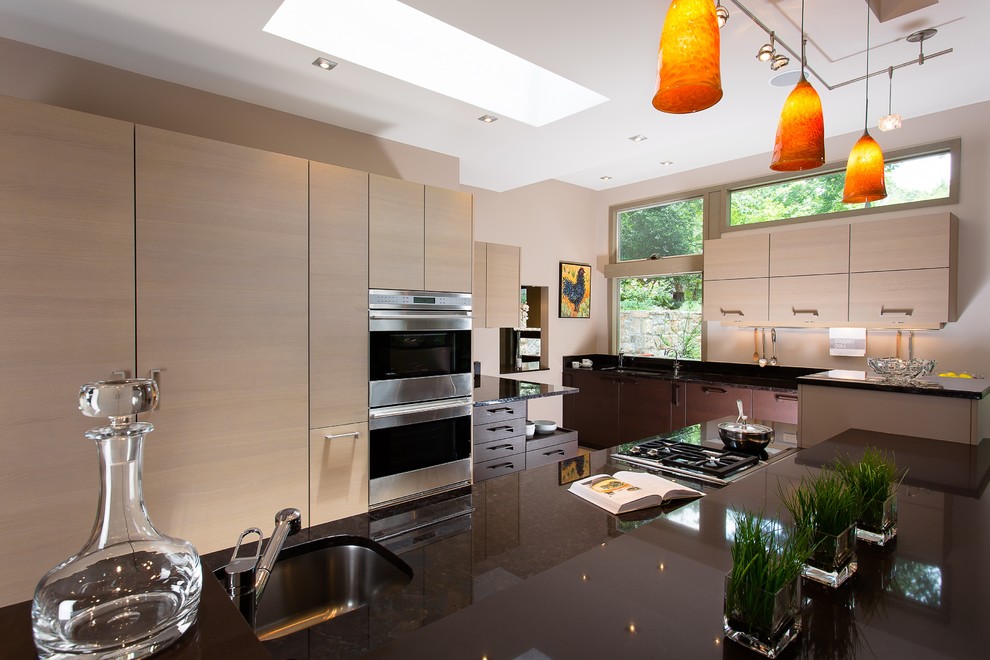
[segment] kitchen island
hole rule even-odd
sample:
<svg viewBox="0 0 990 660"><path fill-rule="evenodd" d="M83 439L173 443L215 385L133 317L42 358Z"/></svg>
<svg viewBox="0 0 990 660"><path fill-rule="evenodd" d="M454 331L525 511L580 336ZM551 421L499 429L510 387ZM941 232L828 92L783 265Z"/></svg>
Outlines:
<svg viewBox="0 0 990 660"><path fill-rule="evenodd" d="M972 446L850 430L813 448L796 451L722 488L702 486L706 496L683 504L615 517L569 493L557 463L498 477L445 496L447 502L467 497L474 508L459 523L436 533L423 528L412 535L423 540L396 550L415 572L405 589L318 626L263 645L274 658L402 657L407 658L551 658L651 657L692 658L757 657L722 637L723 578L731 564L730 550L734 510L783 511L776 496L778 485L792 484L837 456L856 455L866 444L895 449L898 462L910 470L899 491L900 512L897 541L884 549L858 544L859 570L851 581L834 591L812 585L804 588L803 631L786 657L823 658L984 658L990 645L990 631L985 624L990 573L983 565L990 548L990 498L985 494L990 463L990 444ZM289 540L291 544L333 533L371 534L386 513L353 517L307 530ZM629 468L613 461L609 450L589 454L591 474ZM27 618L3 629L30 638ZM210 569L223 564L230 554L214 553L203 560Z"/></svg>

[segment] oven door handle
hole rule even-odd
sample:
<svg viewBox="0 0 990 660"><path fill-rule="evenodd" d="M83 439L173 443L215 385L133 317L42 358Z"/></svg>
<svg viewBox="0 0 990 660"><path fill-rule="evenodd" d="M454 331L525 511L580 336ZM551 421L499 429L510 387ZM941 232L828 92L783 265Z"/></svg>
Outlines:
<svg viewBox="0 0 990 660"><path fill-rule="evenodd" d="M458 397L441 402L431 402L399 405L372 409L369 413L369 426L372 430L416 423L471 416L473 405L472 397Z"/></svg>

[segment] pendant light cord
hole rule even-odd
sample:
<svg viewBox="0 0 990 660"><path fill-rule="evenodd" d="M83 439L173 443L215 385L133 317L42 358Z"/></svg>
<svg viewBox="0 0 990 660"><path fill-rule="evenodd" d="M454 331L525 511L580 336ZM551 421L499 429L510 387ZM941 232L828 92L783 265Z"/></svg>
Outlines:
<svg viewBox="0 0 990 660"><path fill-rule="evenodd" d="M892 65L888 68L889 84L888 107L888 115L892 114L891 113L892 102L892 78L894 69Z"/></svg>
<svg viewBox="0 0 990 660"><path fill-rule="evenodd" d="M870 6L868 1L867 4L867 35L866 58L866 79L865 77L866 93L864 119L864 132L868 132L868 122L869 112L868 108L869 100L869 62L870 40Z"/></svg>
<svg viewBox="0 0 990 660"><path fill-rule="evenodd" d="M806 41L804 24L805 12L805 0L802 0L801 7L801 78L804 79L805 77L804 71L806 66Z"/></svg>

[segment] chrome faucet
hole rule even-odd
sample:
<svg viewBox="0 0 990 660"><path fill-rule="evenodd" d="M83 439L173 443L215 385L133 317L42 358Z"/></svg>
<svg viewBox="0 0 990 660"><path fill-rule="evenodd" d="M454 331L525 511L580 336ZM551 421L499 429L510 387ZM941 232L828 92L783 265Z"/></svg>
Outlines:
<svg viewBox="0 0 990 660"><path fill-rule="evenodd" d="M618 356L618 363L617 365L619 369L623 368L625 355L624 351L619 351Z"/></svg>
<svg viewBox="0 0 990 660"><path fill-rule="evenodd" d="M673 352L673 376L676 377L679 375L679 370L680 366L678 356L678 351L674 348L664 348L665 355L669 356Z"/></svg>
<svg viewBox="0 0 990 660"><path fill-rule="evenodd" d="M256 622L256 612L274 565L287 537L301 530L301 512L294 508L287 508L278 512L275 517L275 528L262 555L261 550L263 538L261 530L256 527L246 529L240 535L236 544L230 561L225 568L225 584L228 594L253 629ZM240 556L240 548L245 539L255 534L259 539L254 555Z"/></svg>

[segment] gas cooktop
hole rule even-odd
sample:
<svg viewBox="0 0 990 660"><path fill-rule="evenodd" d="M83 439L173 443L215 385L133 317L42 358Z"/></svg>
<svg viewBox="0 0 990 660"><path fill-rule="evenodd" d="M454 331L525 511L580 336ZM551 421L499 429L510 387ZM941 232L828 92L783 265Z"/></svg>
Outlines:
<svg viewBox="0 0 990 660"><path fill-rule="evenodd" d="M612 458L619 461L669 474L716 485L725 485L750 473L757 468L779 459L796 450L795 425L770 422L766 424L775 428L775 439L762 451L757 454L750 454L726 448L718 437L717 423L733 420L728 417L686 427L674 432L647 438L618 447Z"/></svg>

